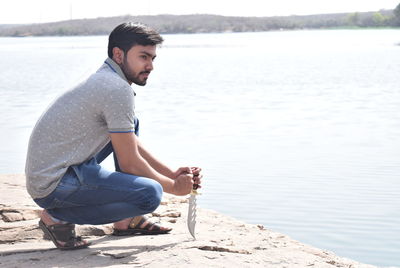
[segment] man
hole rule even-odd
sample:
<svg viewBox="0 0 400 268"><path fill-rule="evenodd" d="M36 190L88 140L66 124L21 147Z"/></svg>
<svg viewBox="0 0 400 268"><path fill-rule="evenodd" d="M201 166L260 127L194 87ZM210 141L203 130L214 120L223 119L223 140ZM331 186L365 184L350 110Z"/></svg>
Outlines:
<svg viewBox="0 0 400 268"><path fill-rule="evenodd" d="M45 112L34 127L29 143L26 167L27 190L37 204L43 208L39 225L45 234L50 237L57 247L63 249L74 249L86 247L90 244L74 234L75 224L99 224L114 223L114 235L149 234L158 234L167 233L172 230L151 222L142 215L152 212L159 206L163 191L177 195L189 194L194 184L201 184L201 168L183 167L176 170L172 170L154 157L143 145L138 138L139 122L134 113L134 92L131 87L131 83L144 86L153 68L153 61L156 57L156 47L163 42L162 37L154 30L142 24L125 23L116 27L109 36L108 57L102 67L85 81L76 87L60 96ZM114 155L116 172L108 171L99 165L112 151Z"/></svg>

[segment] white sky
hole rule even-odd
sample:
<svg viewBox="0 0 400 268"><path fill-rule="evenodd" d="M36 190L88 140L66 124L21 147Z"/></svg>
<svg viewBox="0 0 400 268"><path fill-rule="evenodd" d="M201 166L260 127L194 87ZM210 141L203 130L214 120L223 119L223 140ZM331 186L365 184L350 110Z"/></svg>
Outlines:
<svg viewBox="0 0 400 268"><path fill-rule="evenodd" d="M276 0L272 1L264 0L199 0L195 1L185 0L143 0L139 1L131 0L111 0L106 1L102 0L2 0L0 7L0 24L25 23L37 23L85 18L108 17L112 16L127 15L188 14L215 14L229 16L269 16L292 15L320 14L341 12L372 11L377 11L381 9L394 9L400 2L400 0L333 0L329 1L319 0Z"/></svg>

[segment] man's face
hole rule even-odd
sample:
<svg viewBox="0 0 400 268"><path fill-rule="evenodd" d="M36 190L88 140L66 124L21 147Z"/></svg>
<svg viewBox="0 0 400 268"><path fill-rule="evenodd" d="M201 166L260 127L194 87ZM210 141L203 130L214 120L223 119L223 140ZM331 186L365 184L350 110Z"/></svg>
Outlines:
<svg viewBox="0 0 400 268"><path fill-rule="evenodd" d="M147 46L135 45L124 55L122 61L119 65L124 73L130 84L134 83L141 86L145 86L150 73L153 69L153 61L156 56L156 46L150 46L152 45Z"/></svg>

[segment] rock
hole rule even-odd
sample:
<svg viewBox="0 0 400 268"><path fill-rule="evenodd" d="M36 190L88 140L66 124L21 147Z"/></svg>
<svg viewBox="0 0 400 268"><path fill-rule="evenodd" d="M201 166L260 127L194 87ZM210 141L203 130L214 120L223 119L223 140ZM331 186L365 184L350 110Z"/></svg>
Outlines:
<svg viewBox="0 0 400 268"><path fill-rule="evenodd" d="M2 216L3 221L8 222L13 222L18 221L29 220L39 218L40 213L40 209L26 209L14 208L4 207L0 209L0 213Z"/></svg>
<svg viewBox="0 0 400 268"><path fill-rule="evenodd" d="M212 246L201 246L197 249L208 251L226 252L232 253L245 254L250 254L252 253L244 249L236 249L224 247Z"/></svg>
<svg viewBox="0 0 400 268"><path fill-rule="evenodd" d="M176 218L181 217L181 212L177 211L167 211L163 212L154 212L153 211L152 216L159 217L167 217Z"/></svg>
<svg viewBox="0 0 400 268"><path fill-rule="evenodd" d="M37 240L41 240L43 236L43 233L39 228L37 224L30 224L28 225L22 225L18 227L14 228L0 227L0 244L3 243L10 243L26 241Z"/></svg>
<svg viewBox="0 0 400 268"><path fill-rule="evenodd" d="M24 219L22 214L18 212L3 212L2 215L2 217L5 222L9 222L22 221Z"/></svg>
<svg viewBox="0 0 400 268"><path fill-rule="evenodd" d="M265 227L263 225L259 224L256 226L261 230L265 230Z"/></svg>
<svg viewBox="0 0 400 268"><path fill-rule="evenodd" d="M107 225L77 225L76 228L77 233L82 236L102 236L109 235L113 232L112 227L113 226Z"/></svg>
<svg viewBox="0 0 400 268"><path fill-rule="evenodd" d="M101 252L100 250L100 254L97 255L102 255L109 256L115 259L120 259L125 258L131 256L132 256L133 253L131 251L115 250L113 251L107 251Z"/></svg>
<svg viewBox="0 0 400 268"><path fill-rule="evenodd" d="M177 219L173 218L171 219L169 219L168 222L172 223L176 223L177 221Z"/></svg>

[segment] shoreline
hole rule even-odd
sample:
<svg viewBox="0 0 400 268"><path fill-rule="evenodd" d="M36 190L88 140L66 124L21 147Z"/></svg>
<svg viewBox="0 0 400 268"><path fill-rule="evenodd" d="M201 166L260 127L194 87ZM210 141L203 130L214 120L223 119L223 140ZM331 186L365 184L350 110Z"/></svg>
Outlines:
<svg viewBox="0 0 400 268"><path fill-rule="evenodd" d="M346 258L340 257L331 252L313 247L292 239L286 235L272 231L261 225L248 224L231 217L206 209L198 208L196 231L197 240L193 240L187 229L186 223L187 211L187 198L174 196L166 194L159 208L149 215L155 220L160 220L163 224L173 228L172 232L166 235L117 237L109 235L112 230L111 224L98 226L88 225L77 226L77 232L93 243L89 248L72 251L62 251L55 248L52 242L42 239L43 235L37 224L39 208L31 199L25 189L24 175L0 175L0 267L52 267L56 266L67 267L77 266L82 267L181 267L185 266L202 267L350 267L372 268L377 266L360 263Z"/></svg>
<svg viewBox="0 0 400 268"><path fill-rule="evenodd" d="M164 33L165 36L172 35L182 35L205 34L229 34L252 33L257 33L280 32L308 31L344 31L348 30L353 31L366 31L371 30L378 31L391 30L395 30L400 31L400 27L390 26L375 27L371 26L372 27L347 26L343 26L341 27L319 28L307 28L285 29L275 29L269 30L251 31L233 32L235 31L212 32L206 32L184 33L177 32L175 33ZM49 35L23 35L19 36L13 35L0 35L0 38L13 38L17 39L26 38L50 38L48 37L60 38L67 37L65 38L74 37L108 37L108 34L82 34L62 35L58 35L53 34Z"/></svg>

